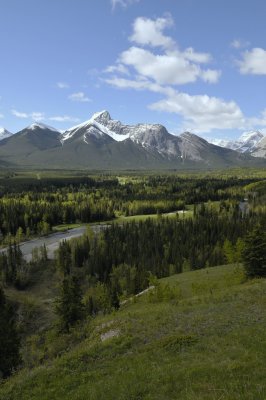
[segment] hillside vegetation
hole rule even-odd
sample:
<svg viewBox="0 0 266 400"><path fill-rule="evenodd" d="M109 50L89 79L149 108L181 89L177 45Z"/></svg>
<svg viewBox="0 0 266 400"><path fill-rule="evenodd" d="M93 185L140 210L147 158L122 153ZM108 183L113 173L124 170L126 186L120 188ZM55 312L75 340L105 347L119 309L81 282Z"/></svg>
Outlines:
<svg viewBox="0 0 266 400"><path fill-rule="evenodd" d="M243 400L262 400L266 398L265 376L266 340L265 332L266 320L266 279L246 280L241 266L235 264L183 273L152 282L155 288L140 296L132 298L122 305L119 311L86 320L83 324L72 329L70 333L58 336L52 329L46 333L46 340L40 340L40 336L33 336L28 342L28 368L24 368L0 386L0 400L32 400L133 399L150 399L218 400L222 399Z"/></svg>

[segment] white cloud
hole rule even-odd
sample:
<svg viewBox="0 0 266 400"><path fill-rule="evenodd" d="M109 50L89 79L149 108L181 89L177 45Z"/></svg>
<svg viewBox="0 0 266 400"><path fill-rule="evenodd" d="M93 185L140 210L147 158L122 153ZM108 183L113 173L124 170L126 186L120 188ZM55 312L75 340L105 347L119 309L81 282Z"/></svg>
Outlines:
<svg viewBox="0 0 266 400"><path fill-rule="evenodd" d="M197 53L191 51L187 52L173 51L168 51L163 54L155 54L142 48L136 47L132 47L122 53L119 58L121 63L133 67L141 75L151 79L160 84L166 84L179 85L194 82L199 78L211 83L217 82L220 76L220 72L215 70L211 70L203 71L197 63L192 63L186 56L186 54L192 55L196 57ZM203 57L202 53L198 53L199 56Z"/></svg>
<svg viewBox="0 0 266 400"><path fill-rule="evenodd" d="M241 40L242 39L234 39L230 44L230 46L236 49L239 49L247 47L250 45L250 42Z"/></svg>
<svg viewBox="0 0 266 400"><path fill-rule="evenodd" d="M84 93L85 92L77 92L75 93L74 93L68 96L68 97L71 101L80 102L89 102L92 100L88 98Z"/></svg>
<svg viewBox="0 0 266 400"><path fill-rule="evenodd" d="M29 118L28 114L23 112L19 112L19 111L13 109L12 111L11 109L12 114L18 118L25 118L23 119Z"/></svg>
<svg viewBox="0 0 266 400"><path fill-rule="evenodd" d="M188 47L182 51L178 48L177 44L171 37L164 34L164 29L172 27L174 23L171 15L168 14L161 18L153 19L141 17L135 19L133 26L133 33L128 39L136 44L136 45L129 48L120 54L115 65L111 65L104 70L105 73L115 74L126 74L129 76L133 73L138 75L138 79L149 79L160 85L180 85L194 82L200 79L209 83L216 83L219 79L221 75L221 71L212 69L206 69L202 68L202 64L206 64L211 62L212 58L210 54L206 52L196 52L193 47ZM159 52L154 49L158 47L162 50ZM153 49L144 48L144 46L152 47Z"/></svg>
<svg viewBox="0 0 266 400"><path fill-rule="evenodd" d="M59 89L66 89L70 87L68 83L64 82L57 82L57 84L56 84Z"/></svg>
<svg viewBox="0 0 266 400"><path fill-rule="evenodd" d="M205 82L212 83L217 83L221 75L221 71L220 70L216 70L206 69L208 70L201 71L201 77Z"/></svg>
<svg viewBox="0 0 266 400"><path fill-rule="evenodd" d="M181 50L170 36L164 35L164 30L174 25L170 16L153 20L146 18L137 18L133 25L133 33L129 39L136 44L121 53L118 58L117 64L119 68L109 67L104 71L111 74L103 80L108 84L119 89L145 90L161 96L160 100L147 106L153 110L176 114L182 117L182 129L191 129L199 133L208 133L215 129L236 129L240 130L251 129L255 126L266 126L266 115L262 113L259 118L250 118L244 115L238 104L232 100L227 100L205 94L192 95L187 93L180 92L176 89L180 85L194 82L200 79L205 82L216 83L221 75L221 70L208 68L205 66L213 60L208 52L198 52L192 47ZM125 78L122 67L126 67L129 73ZM249 55L249 51L244 54Z"/></svg>
<svg viewBox="0 0 266 400"><path fill-rule="evenodd" d="M205 95L190 95L186 93L182 93L176 92L175 94L155 103L151 104L149 107L154 110L175 113L184 117L184 127L188 127L198 132L209 132L213 129L242 129L246 126L247 122L239 106L233 101L226 102L222 99Z"/></svg>
<svg viewBox="0 0 266 400"><path fill-rule="evenodd" d="M109 73L113 73L117 72L123 74L129 75L129 72L127 68L122 64L118 63L117 65L111 65L107 67L104 71L104 72Z"/></svg>
<svg viewBox="0 0 266 400"><path fill-rule="evenodd" d="M132 80L114 77L106 82L120 89L125 89L129 88L137 90L148 90L155 93L163 94L165 98L159 101L149 105L149 109L170 113L174 113L183 117L183 129L190 129L196 132L209 132L213 129L245 129L249 127L250 123L244 116L239 106L233 101L228 101L215 97L211 97L207 95L190 95L186 93L179 92L169 86L165 86L159 85L148 80Z"/></svg>
<svg viewBox="0 0 266 400"><path fill-rule="evenodd" d="M165 48L170 48L175 46L174 40L170 37L163 34L164 29L168 28L173 26L173 20L170 14L162 18L158 18L154 20L148 18L140 17L135 20L133 24L133 34L129 37L130 41L134 42L140 45L149 45L154 47L159 46Z"/></svg>
<svg viewBox="0 0 266 400"><path fill-rule="evenodd" d="M265 50L261 48L254 48L249 51L245 51L242 55L242 60L238 61L238 64L240 68L240 72L243 74L262 75L266 75L266 50Z"/></svg>
<svg viewBox="0 0 266 400"><path fill-rule="evenodd" d="M210 54L208 53L203 53L195 52L195 51L192 47L188 47L183 53L184 58L185 58L190 61L198 63L208 63L210 62L212 58Z"/></svg>
<svg viewBox="0 0 266 400"><path fill-rule="evenodd" d="M0 113L0 117L1 119L4 118L4 115Z"/></svg>
<svg viewBox="0 0 266 400"><path fill-rule="evenodd" d="M45 114L41 112L37 112L27 113L18 111L14 109L10 111L15 117L25 119L31 119L37 121L41 121L45 119Z"/></svg>
<svg viewBox="0 0 266 400"><path fill-rule="evenodd" d="M140 1L141 0L111 0L112 9L114 10L117 7L115 6L120 6L124 8L126 8L131 5Z"/></svg>
<svg viewBox="0 0 266 400"><path fill-rule="evenodd" d="M60 116L59 115L55 116L49 117L49 120L59 122L79 122L80 120L81 119L70 116L66 115Z"/></svg>
<svg viewBox="0 0 266 400"><path fill-rule="evenodd" d="M44 113L38 112L34 112L30 114L31 118L36 121L41 121L45 119Z"/></svg>

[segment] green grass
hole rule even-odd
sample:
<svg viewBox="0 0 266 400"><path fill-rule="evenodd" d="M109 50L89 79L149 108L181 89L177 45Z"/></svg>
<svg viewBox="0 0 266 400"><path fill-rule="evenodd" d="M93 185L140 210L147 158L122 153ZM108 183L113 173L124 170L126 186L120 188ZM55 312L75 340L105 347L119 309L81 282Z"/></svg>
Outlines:
<svg viewBox="0 0 266 400"><path fill-rule="evenodd" d="M59 399L90 400L103 399L124 400L165 400L169 399L194 400L266 400L265 376L266 340L265 328L266 324L266 280L260 279L245 282L242 267L230 265L183 273L159 281L157 288L125 304L119 311L107 316L100 316L86 323L68 335L52 337L46 350L47 361L38 367L30 370L24 369L16 374L0 387L0 400L55 400ZM101 335L112 330L120 335L102 342ZM52 347L59 348L57 357L49 357Z"/></svg>
<svg viewBox="0 0 266 400"><path fill-rule="evenodd" d="M144 221L148 219L158 219L158 215L156 214L141 214L143 215L124 216L120 216L116 218L113 222L118 223L124 223L133 221L137 222L142 221ZM178 211L179 216L180 220L182 218L190 218L194 215L192 210L188 210L183 213L183 211ZM164 213L160 215L160 217L165 218L177 218L176 215L177 212L172 212L168 213Z"/></svg>
<svg viewBox="0 0 266 400"><path fill-rule="evenodd" d="M69 230L67 229L72 229L81 227L82 226L86 225L88 224L78 223L71 223L73 224L69 223L71 224L62 224L54 226L53 227L52 229L57 232L63 232Z"/></svg>

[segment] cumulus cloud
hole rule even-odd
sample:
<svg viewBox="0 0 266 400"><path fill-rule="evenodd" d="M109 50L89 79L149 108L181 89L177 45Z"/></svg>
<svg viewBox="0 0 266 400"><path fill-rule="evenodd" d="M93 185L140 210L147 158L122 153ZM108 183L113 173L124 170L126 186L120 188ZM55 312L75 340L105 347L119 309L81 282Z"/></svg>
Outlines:
<svg viewBox="0 0 266 400"><path fill-rule="evenodd" d="M225 101L222 99L215 97L211 97L207 95L190 95L186 93L182 93L176 92L175 94L152 104L149 107L154 110L175 113L183 116L184 120L183 125L198 132L209 132L214 129L243 129L246 125L247 122L239 106L233 101Z"/></svg>
<svg viewBox="0 0 266 400"><path fill-rule="evenodd" d="M175 41L170 37L163 34L164 30L173 26L173 20L170 14L165 17L153 20L148 18L140 17L136 18L133 24L133 34L129 37L130 41L134 42L140 45L149 45L154 47L159 46L164 48L168 48L175 47Z"/></svg>
<svg viewBox="0 0 266 400"><path fill-rule="evenodd" d="M203 71L198 64L190 62L190 59L186 58L185 53L177 51L169 51L163 54L155 54L148 50L137 47L131 47L120 55L119 59L121 63L134 68L138 74L151 79L160 84L168 84L179 85L194 82L199 78L211 83L216 82L219 78L221 72L214 70ZM189 55L193 54L191 51Z"/></svg>
<svg viewBox="0 0 266 400"><path fill-rule="evenodd" d="M123 74L129 75L129 72L127 68L122 64L118 63L117 65L111 65L107 67L104 71L104 72L109 73L118 73L116 72Z"/></svg>
<svg viewBox="0 0 266 400"><path fill-rule="evenodd" d="M131 88L137 90L148 90L152 92L161 94L165 96L162 100L151 104L148 107L153 110L177 114L183 117L183 129L190 129L199 133L207 133L214 129L245 129L250 126L250 122L246 119L238 105L233 101L228 101L215 97L211 97L207 95L190 95L186 93L179 92L170 86L163 86L152 82L148 80L132 80L115 77L110 79L107 83L121 89Z"/></svg>
<svg viewBox="0 0 266 400"><path fill-rule="evenodd" d="M261 48L254 48L249 51L245 51L242 55L242 60L238 61L238 64L240 68L240 72L243 74L262 75L266 75L266 50L265 50Z"/></svg>
<svg viewBox="0 0 266 400"><path fill-rule="evenodd" d="M65 82L57 82L57 84L56 84L59 89L65 89L69 88L69 84Z"/></svg>
<svg viewBox="0 0 266 400"><path fill-rule="evenodd" d="M140 1L141 0L111 0L112 9L114 10L116 7L117 6L121 6L122 8L126 8L131 5Z"/></svg>
<svg viewBox="0 0 266 400"><path fill-rule="evenodd" d="M77 92L75 93L74 93L68 96L68 97L71 101L80 102L89 102L92 100L90 99L86 96L84 92Z"/></svg>
<svg viewBox="0 0 266 400"><path fill-rule="evenodd" d="M207 52L197 52L192 46L182 50L172 38L165 34L165 30L173 27L173 21L170 15L152 20L141 16L133 22L133 34L128 38L134 44L119 55L116 64L119 68L108 67L105 71L111 74L103 80L108 84L119 89L145 90L160 95L161 99L147 106L153 110L177 114L183 118L183 130L188 128L200 133L207 133L215 129L250 129L253 123L263 123L263 115L257 120L246 117L237 103L231 99L227 100L205 94L192 95L178 90L179 86L201 80L205 82L215 84L221 76L221 70L208 68L206 65L212 62L212 56ZM124 66L128 74L122 76Z"/></svg>
<svg viewBox="0 0 266 400"><path fill-rule="evenodd" d="M120 73L129 75L133 73L138 75L137 79L144 78L151 80L160 85L179 85L196 82L199 78L208 83L216 83L219 79L221 75L221 71L215 69L203 68L202 66L212 61L211 55L206 52L197 52L193 47L189 47L183 50L179 49L177 43L169 36L164 33L165 29L172 27L174 23L170 13L163 17L154 19L146 18L142 17L136 18L133 24L133 33L128 39L135 44L130 47L119 55L115 65L111 65L104 70L105 73L116 74Z"/></svg>

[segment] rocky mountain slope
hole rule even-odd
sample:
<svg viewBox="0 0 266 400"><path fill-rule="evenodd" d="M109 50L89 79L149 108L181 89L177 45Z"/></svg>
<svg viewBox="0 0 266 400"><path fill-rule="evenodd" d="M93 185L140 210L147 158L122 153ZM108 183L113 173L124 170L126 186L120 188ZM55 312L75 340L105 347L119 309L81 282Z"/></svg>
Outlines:
<svg viewBox="0 0 266 400"><path fill-rule="evenodd" d="M13 134L4 128L0 128L0 141L9 137Z"/></svg>
<svg viewBox="0 0 266 400"><path fill-rule="evenodd" d="M266 137L261 132L257 131L248 131L250 132L245 132L235 141L231 141L215 139L212 142L212 143L221 147L227 148L238 151L238 152L243 153L249 153L255 156L256 149L260 146L260 142Z"/></svg>
<svg viewBox="0 0 266 400"><path fill-rule="evenodd" d="M186 132L178 136L169 133L165 127L159 124L147 124L125 125L118 121L112 119L108 111L103 111L93 115L90 119L69 129L62 133L52 127L39 123L35 123L15 134L0 141L0 160L19 166L37 168L61 168L68 169L79 168L102 169L150 169L223 168L235 166L256 166L266 164L264 161L236 151L214 145L194 134Z"/></svg>

